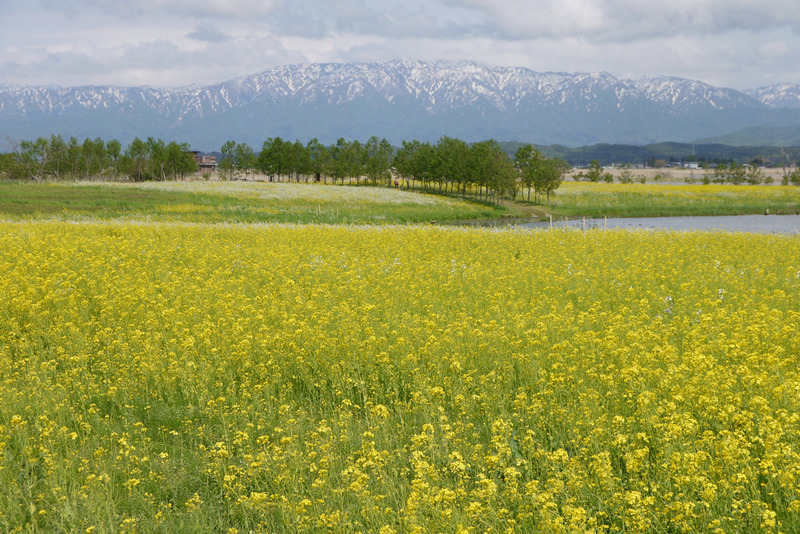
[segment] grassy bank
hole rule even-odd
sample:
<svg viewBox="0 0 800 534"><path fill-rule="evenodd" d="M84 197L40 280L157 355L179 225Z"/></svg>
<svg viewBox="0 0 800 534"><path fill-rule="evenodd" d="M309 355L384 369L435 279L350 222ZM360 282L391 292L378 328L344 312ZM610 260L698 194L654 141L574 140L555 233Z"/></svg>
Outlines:
<svg viewBox="0 0 800 534"><path fill-rule="evenodd" d="M620 184L564 182L552 198L552 206L541 206L555 216L620 217L677 216L764 214L768 210L772 213L797 213L800 209L800 188L790 186L683 185L639 184Z"/></svg>
<svg viewBox="0 0 800 534"><path fill-rule="evenodd" d="M7 182L0 182L0 218L20 218L55 217L69 219L147 219L153 221L166 221L259 223L268 222L292 223L355 224L418 223L436 220L488 219L501 216L508 211L504 208L429 195L414 194L388 188L352 187L301 184L236 182L151 182L139 184L58 182L38 184L30 182Z"/></svg>
<svg viewBox="0 0 800 534"><path fill-rule="evenodd" d="M541 218L551 214L556 217L628 217L755 214L770 213L797 213L800 209L800 188L789 186L747 186L585 183L565 182L552 197L551 206L515 201L511 207L488 205L430 194L424 195L394 189L307 184L236 182L150 182L138 184L123 183L65 182L43 183L0 181L0 218L19 218L56 217L68 219L147 219L152 221L221 222L254 223L397 224L436 221L490 219L511 215Z"/></svg>

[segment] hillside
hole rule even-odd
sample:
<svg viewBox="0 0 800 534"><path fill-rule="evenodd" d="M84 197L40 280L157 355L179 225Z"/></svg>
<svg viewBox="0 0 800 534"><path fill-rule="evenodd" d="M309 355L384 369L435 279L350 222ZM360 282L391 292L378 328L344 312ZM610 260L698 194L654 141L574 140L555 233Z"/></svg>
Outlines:
<svg viewBox="0 0 800 534"><path fill-rule="evenodd" d="M718 136L696 140L697 143L713 143L737 146L756 145L765 145L783 147L800 146L800 124L781 127L757 126L744 129Z"/></svg>

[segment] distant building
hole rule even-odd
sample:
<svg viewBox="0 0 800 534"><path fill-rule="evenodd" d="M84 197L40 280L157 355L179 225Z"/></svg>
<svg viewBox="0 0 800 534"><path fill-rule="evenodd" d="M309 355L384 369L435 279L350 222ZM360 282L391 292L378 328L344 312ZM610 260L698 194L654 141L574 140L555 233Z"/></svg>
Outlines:
<svg viewBox="0 0 800 534"><path fill-rule="evenodd" d="M194 158L197 163L199 167L200 172L212 172L217 170L217 163L216 156L210 155L200 155L199 151L193 151Z"/></svg>

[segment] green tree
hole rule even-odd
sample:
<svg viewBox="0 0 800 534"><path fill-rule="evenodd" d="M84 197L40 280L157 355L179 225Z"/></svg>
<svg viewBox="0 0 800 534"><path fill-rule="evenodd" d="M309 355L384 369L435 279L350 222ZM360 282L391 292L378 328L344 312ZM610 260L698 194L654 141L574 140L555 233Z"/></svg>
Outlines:
<svg viewBox="0 0 800 534"><path fill-rule="evenodd" d="M166 147L165 142L161 139L156 139L152 137L148 137L146 144L148 149L149 159L149 164L155 176L162 181L166 180L166 176L165 171L167 163L166 154Z"/></svg>
<svg viewBox="0 0 800 534"><path fill-rule="evenodd" d="M110 159L112 163L113 173L113 179L117 180L118 173L118 169L119 161L121 153L121 143L115 139L111 139L106 145L106 149L108 153Z"/></svg>
<svg viewBox="0 0 800 534"><path fill-rule="evenodd" d="M220 151L222 155L218 164L218 168L223 177L227 177L228 180L232 180L234 175L236 142L232 140L227 140L221 147Z"/></svg>
<svg viewBox="0 0 800 534"><path fill-rule="evenodd" d="M82 146L78 142L77 137L71 136L67 143L65 164L69 167L70 173L72 179L77 179L82 173L84 162Z"/></svg>
<svg viewBox="0 0 800 534"><path fill-rule="evenodd" d="M263 144L257 160L257 168L269 176L271 182L276 174L279 180L280 175L288 174L291 169L291 143L285 141L280 137L268 138Z"/></svg>
<svg viewBox="0 0 800 534"><path fill-rule="evenodd" d="M58 179L62 178L62 166L63 168L67 148L62 136L53 134L50 138L47 149L48 153L47 174L55 177Z"/></svg>
<svg viewBox="0 0 800 534"><path fill-rule="evenodd" d="M390 170L393 153L392 147L386 139L378 139L377 136L371 136L364 148L366 157L365 171L367 176L373 185L385 180L388 186L391 184L391 175Z"/></svg>
<svg viewBox="0 0 800 534"><path fill-rule="evenodd" d="M249 179L249 175L256 166L257 158L252 147L251 147L246 143L237 143L233 151L233 156L236 168L244 172L245 180Z"/></svg>
<svg viewBox="0 0 800 534"><path fill-rule="evenodd" d="M784 148L781 148L780 153L781 164L783 170L782 181L782 185L788 185L792 180L792 176L797 174L798 164L800 161L800 154L791 152Z"/></svg>
<svg viewBox="0 0 800 534"><path fill-rule="evenodd" d="M721 163L717 165L713 172L713 181L716 183L729 183L735 185L739 185L745 182L747 178L747 173L744 167L736 162L734 161L728 165Z"/></svg>
<svg viewBox="0 0 800 534"><path fill-rule="evenodd" d="M306 176L310 173L311 161L305 146L298 140L288 146L287 145L288 159L288 167L290 172L294 174L296 182L300 182L301 175Z"/></svg>
<svg viewBox="0 0 800 534"><path fill-rule="evenodd" d="M755 185L759 184L764 183L765 179L765 175L763 171L759 165L751 164L746 167L746 181L748 184Z"/></svg>
<svg viewBox="0 0 800 534"><path fill-rule="evenodd" d="M22 140L15 149L19 160L30 178L38 182L43 181L46 177L46 170L48 162L48 142L46 138L40 137L34 141Z"/></svg>
<svg viewBox="0 0 800 534"><path fill-rule="evenodd" d="M537 195L546 194L548 206L550 203L550 197L553 192L558 189L563 182L564 177L570 168L569 164L565 161L558 158L546 158L542 163L541 170L536 181L535 186L537 191Z"/></svg>
<svg viewBox="0 0 800 534"><path fill-rule="evenodd" d="M439 155L435 147L428 142L425 142L420 144L414 155L413 162L413 175L415 180L419 181L424 189L428 188L432 182L440 182L442 176Z"/></svg>
<svg viewBox="0 0 800 534"><path fill-rule="evenodd" d="M485 198L497 201L504 196L511 195L516 187L516 178L517 174L512 161L495 140L488 140L473 144L470 153L470 165L472 181L477 185L479 198L483 198L485 192Z"/></svg>
<svg viewBox="0 0 800 534"><path fill-rule="evenodd" d="M581 173L580 172L580 176L584 176L586 180L592 182L609 181L609 177L613 182L613 176L609 173L604 171L602 167L597 159L591 161L588 170L585 174Z"/></svg>
<svg viewBox="0 0 800 534"><path fill-rule="evenodd" d="M132 180L139 182L152 179L152 175L148 169L150 151L147 143L136 136L127 147L124 154L124 164L127 172Z"/></svg>
<svg viewBox="0 0 800 534"><path fill-rule="evenodd" d="M85 177L88 179L96 178L101 176L107 164L107 154L104 140L99 137L93 140L86 138L81 146L83 161L83 168L85 172Z"/></svg>
<svg viewBox="0 0 800 534"><path fill-rule="evenodd" d="M464 194L466 193L468 174L467 170L469 147L464 141L446 136L442 136L439 140L436 147L441 172L452 189L454 188Z"/></svg>
<svg viewBox="0 0 800 534"><path fill-rule="evenodd" d="M23 164L20 157L20 151L19 144L8 137L7 142L12 151L0 154L0 177L11 180L33 179L28 173L28 169Z"/></svg>
<svg viewBox="0 0 800 534"><path fill-rule="evenodd" d="M535 192L535 202L539 201L541 194L546 194L548 205L550 201L550 194L560 186L569 167L564 161L556 158L548 158L530 145L525 145L516 152L515 163L520 172L522 184L528 191L528 201L530 201L530 191L532 187Z"/></svg>
<svg viewBox="0 0 800 534"><path fill-rule="evenodd" d="M527 201L530 201L531 191L534 187L536 183L536 177L538 170L540 161L545 157L529 143L518 148L515 154L514 159L515 165L519 172L522 186L527 190Z"/></svg>
<svg viewBox="0 0 800 534"><path fill-rule="evenodd" d="M334 179L340 179L343 185L345 178L355 178L358 184L358 179L363 173L363 148L359 141L349 142L343 138L339 138L335 144L330 147L331 159L331 173Z"/></svg>
<svg viewBox="0 0 800 534"><path fill-rule="evenodd" d="M197 171L198 166L193 154L191 152L187 143L179 144L173 140L165 146L165 168L168 174L175 180L186 176Z"/></svg>
<svg viewBox="0 0 800 534"><path fill-rule="evenodd" d="M320 181L327 168L329 168L330 153L327 147L320 143L317 138L313 138L306 144L306 152L309 164L309 173L313 175L315 181Z"/></svg>
<svg viewBox="0 0 800 534"><path fill-rule="evenodd" d="M408 180L414 177L414 160L421 144L417 139L410 141L403 141L400 148L396 153L393 159L392 164L395 170L406 183L408 187Z"/></svg>
<svg viewBox="0 0 800 534"><path fill-rule="evenodd" d="M788 183L795 186L800 186L800 167L796 167L793 171L788 174Z"/></svg>
<svg viewBox="0 0 800 534"><path fill-rule="evenodd" d="M620 183L633 183L634 179L633 174L630 167L630 164L624 163L626 164L621 165L620 178Z"/></svg>

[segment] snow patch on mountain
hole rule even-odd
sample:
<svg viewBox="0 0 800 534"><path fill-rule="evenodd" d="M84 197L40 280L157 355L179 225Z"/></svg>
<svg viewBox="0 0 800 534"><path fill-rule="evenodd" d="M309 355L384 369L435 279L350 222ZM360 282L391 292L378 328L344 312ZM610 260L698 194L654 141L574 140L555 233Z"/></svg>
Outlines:
<svg viewBox="0 0 800 534"><path fill-rule="evenodd" d="M773 108L800 108L800 84L795 84L782 83L751 90L746 90L745 93L755 98L766 105Z"/></svg>
<svg viewBox="0 0 800 534"><path fill-rule="evenodd" d="M794 117L793 113L778 113L775 108L800 108L800 85L781 84L747 92L719 88L697 81L672 77L619 79L606 72L583 73L537 72L522 67L490 67L472 62L429 62L397 60L384 63L329 63L279 66L262 72L211 85L170 88L142 87L38 87L0 86L0 135L28 136L39 131L81 135L125 135L183 136L207 143L218 143L218 138L263 139L275 132L295 138L337 136L364 138L377 133L395 141L418 136L434 140L441 135L462 136L466 139L494 136L501 139L578 144L600 141L638 143L712 135L768 122L776 124ZM217 129L199 137L201 129ZM701 113L703 121L694 120Z"/></svg>

